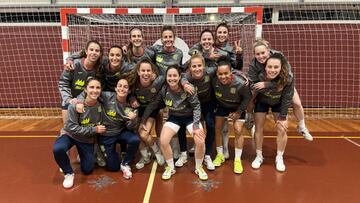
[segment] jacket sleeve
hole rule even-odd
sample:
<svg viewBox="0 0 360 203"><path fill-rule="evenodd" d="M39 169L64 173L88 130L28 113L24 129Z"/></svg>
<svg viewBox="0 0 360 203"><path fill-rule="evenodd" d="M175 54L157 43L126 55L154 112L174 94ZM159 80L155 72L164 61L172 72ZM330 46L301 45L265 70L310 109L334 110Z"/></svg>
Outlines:
<svg viewBox="0 0 360 203"><path fill-rule="evenodd" d="M242 88L241 94L240 95L241 99L241 103L240 104L237 111L241 114L241 113L246 111L248 105L252 97L251 91L249 85L244 85Z"/></svg>
<svg viewBox="0 0 360 203"><path fill-rule="evenodd" d="M288 113L288 109L292 102L293 97L294 93L294 88L295 84L294 79L293 77L291 83L285 86L282 92L281 99L280 116L281 117L286 117Z"/></svg>
<svg viewBox="0 0 360 203"><path fill-rule="evenodd" d="M95 136L96 134L96 127L94 126L82 126L80 123L80 119L79 121L80 114L76 112L75 107L74 105L70 105L68 111L68 119L66 124L67 126L66 125L67 132L68 130L70 134L78 136L84 136L88 137Z"/></svg>
<svg viewBox="0 0 360 203"><path fill-rule="evenodd" d="M58 86L61 96L63 105L67 103L68 103L69 100L72 99L73 95L72 97L71 91L72 83L74 75L73 76L73 71L68 71L64 70L60 77L59 81Z"/></svg>
<svg viewBox="0 0 360 203"><path fill-rule="evenodd" d="M189 96L188 99L188 100L191 105L193 109L193 128L195 129L199 129L199 125L201 116L201 109L200 102L198 98L197 93L194 94Z"/></svg>
<svg viewBox="0 0 360 203"><path fill-rule="evenodd" d="M201 53L201 47L199 42L195 44L189 49L188 54L191 56L196 53Z"/></svg>
<svg viewBox="0 0 360 203"><path fill-rule="evenodd" d="M159 93L153 101L147 105L143 115L142 118L141 123L145 123L148 118L152 112L160 106L163 106L163 99L162 101L163 94L165 91L165 87L163 87Z"/></svg>

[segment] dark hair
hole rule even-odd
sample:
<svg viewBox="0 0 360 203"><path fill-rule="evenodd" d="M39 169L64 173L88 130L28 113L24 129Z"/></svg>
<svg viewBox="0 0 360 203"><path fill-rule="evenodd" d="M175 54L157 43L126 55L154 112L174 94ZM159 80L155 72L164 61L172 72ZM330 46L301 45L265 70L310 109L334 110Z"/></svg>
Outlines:
<svg viewBox="0 0 360 203"><path fill-rule="evenodd" d="M131 76L129 75L131 81L133 81L133 84L141 82L138 80L140 80L138 74L138 72L140 68L141 64L145 63L150 64L152 70L156 75L157 78L159 76L159 72L157 66L153 64L151 60L147 58L145 58L141 60L135 65L135 67L131 72Z"/></svg>
<svg viewBox="0 0 360 203"><path fill-rule="evenodd" d="M103 55L104 51L102 46L99 41L98 41L94 39L87 41L84 49L81 50L80 55L79 53L80 58L87 57L87 56L86 52L91 43L97 44L100 48L100 54L99 58L94 66L96 71L96 77L101 78L103 77L103 73L100 67L100 66L103 62Z"/></svg>
<svg viewBox="0 0 360 203"><path fill-rule="evenodd" d="M229 33L229 27L226 21L224 21L220 23L216 26L215 33L215 37L214 42L215 40L215 46L218 46L219 44L218 40L217 39L217 30L221 27L225 27L228 31Z"/></svg>
<svg viewBox="0 0 360 203"><path fill-rule="evenodd" d="M91 81L95 80L101 83L100 79L96 78L98 77L93 77L91 76L87 78L85 82L85 87L84 85L85 89Z"/></svg>
<svg viewBox="0 0 360 203"><path fill-rule="evenodd" d="M216 70L217 72L217 67L222 66L226 66L224 65L229 66L230 70L231 70L231 64L229 60L221 60L219 61L218 61L216 66Z"/></svg>
<svg viewBox="0 0 360 203"><path fill-rule="evenodd" d="M117 48L121 50L122 57L124 54L123 49L118 45L113 45L108 49L108 53L110 53L110 50L114 48Z"/></svg>
<svg viewBox="0 0 360 203"><path fill-rule="evenodd" d="M208 32L209 33L212 35L213 39L216 39L214 37L214 33L209 29L206 29L202 30L202 31L200 35L200 40L203 34Z"/></svg>
<svg viewBox="0 0 360 203"><path fill-rule="evenodd" d="M175 37L175 33L171 25L164 25L162 28L161 33L161 37L162 39L163 32L167 31L171 31L173 34L174 39Z"/></svg>
<svg viewBox="0 0 360 203"><path fill-rule="evenodd" d="M289 70L288 63L285 57L280 53L275 53L271 55L270 56L267 60L266 59L265 66L266 66L269 60L272 59L278 59L280 61L281 65L281 69L279 75L277 76L278 80L278 85L282 86L283 87L287 85L288 83L289 74Z"/></svg>
<svg viewBox="0 0 360 203"><path fill-rule="evenodd" d="M127 59L129 63L132 63L133 61L133 57L134 55L132 50L133 46L132 42L129 42L128 46L127 47ZM131 35L132 31L137 30L139 30L141 34L142 38L143 36L143 32L140 28L136 27L134 27L130 29L129 34L130 39L131 37Z"/></svg>
<svg viewBox="0 0 360 203"><path fill-rule="evenodd" d="M165 74L166 80L167 78L167 74L170 69L175 69L178 73L180 77L182 72L181 67L176 64L175 64L173 65L168 66L168 67Z"/></svg>

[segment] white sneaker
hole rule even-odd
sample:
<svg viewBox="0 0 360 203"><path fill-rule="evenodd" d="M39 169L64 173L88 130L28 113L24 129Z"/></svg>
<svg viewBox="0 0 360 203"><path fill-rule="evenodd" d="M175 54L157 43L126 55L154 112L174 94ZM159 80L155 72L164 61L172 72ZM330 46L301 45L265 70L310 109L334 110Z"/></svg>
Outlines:
<svg viewBox="0 0 360 203"><path fill-rule="evenodd" d="M131 169L129 165L125 165L121 164L121 170L123 173L123 177L126 179L130 179L132 178L132 174Z"/></svg>
<svg viewBox="0 0 360 203"><path fill-rule="evenodd" d="M164 165L165 161L163 156L160 151L156 152L154 154L157 162L160 166Z"/></svg>
<svg viewBox="0 0 360 203"><path fill-rule="evenodd" d="M74 173L70 174L68 174L64 175L63 187L67 189L72 187L74 183Z"/></svg>
<svg viewBox="0 0 360 203"><path fill-rule="evenodd" d="M259 169L261 165L263 162L263 157L257 156L256 157L252 163L252 165L251 163L252 168L257 169Z"/></svg>
<svg viewBox="0 0 360 203"><path fill-rule="evenodd" d="M224 158L227 159L229 159L229 151L228 147L226 147L224 146L223 150L224 154Z"/></svg>
<svg viewBox="0 0 360 203"><path fill-rule="evenodd" d="M181 154L179 158L175 163L176 168L177 167L182 167L186 162L187 164L187 155Z"/></svg>
<svg viewBox="0 0 360 203"><path fill-rule="evenodd" d="M144 157L142 156L140 160L139 159L139 163L138 161L135 166L137 170L144 168L145 165L150 163L151 161L150 157L148 156L149 157Z"/></svg>
<svg viewBox="0 0 360 203"><path fill-rule="evenodd" d="M190 148L189 153L190 154L195 154L195 143L194 146Z"/></svg>
<svg viewBox="0 0 360 203"><path fill-rule="evenodd" d="M200 180L207 180L208 178L208 176L204 169L201 167L200 168L196 168L195 171L195 172L198 176Z"/></svg>
<svg viewBox="0 0 360 203"><path fill-rule="evenodd" d="M167 180L171 178L171 176L175 174L177 172L173 169L170 168L172 167L166 166L165 169L164 173L162 174L162 178L163 180Z"/></svg>
<svg viewBox="0 0 360 203"><path fill-rule="evenodd" d="M204 160L204 164L205 164L208 170L215 170L215 167L212 160L210 156L205 156Z"/></svg>
<svg viewBox="0 0 360 203"><path fill-rule="evenodd" d="M313 141L313 137L312 136L309 132L307 128L303 128L303 129L298 128L298 131L305 139L309 141Z"/></svg>
<svg viewBox="0 0 360 203"><path fill-rule="evenodd" d="M284 164L283 157L281 156L276 156L276 162L275 160L276 168L277 170L281 172L284 172L286 168Z"/></svg>

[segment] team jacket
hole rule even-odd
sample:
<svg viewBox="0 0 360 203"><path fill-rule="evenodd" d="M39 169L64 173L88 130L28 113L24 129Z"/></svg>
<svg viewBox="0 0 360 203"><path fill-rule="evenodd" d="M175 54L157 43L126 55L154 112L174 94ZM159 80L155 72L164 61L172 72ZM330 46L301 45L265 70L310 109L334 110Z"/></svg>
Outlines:
<svg viewBox="0 0 360 203"><path fill-rule="evenodd" d="M140 56L138 56L132 55L132 56L130 60L127 57L127 62L131 64L135 65L140 61L146 59L151 59L149 60L154 61L155 59L155 54L154 50L153 50L149 48L145 48L144 50L144 54Z"/></svg>
<svg viewBox="0 0 360 203"><path fill-rule="evenodd" d="M133 90L130 101L131 100L136 99L139 103L141 108L142 107L146 107L152 100L153 102L164 84L165 78L164 76L158 76L152 83L150 86L146 87L141 86L140 82L136 83L135 88L134 86Z"/></svg>
<svg viewBox="0 0 360 203"><path fill-rule="evenodd" d="M195 129L199 128L199 124L201 115L201 109L199 100L196 94L191 95L185 92L182 88L180 92L174 92L166 85L164 85L154 101L153 101L147 106L143 116L142 121L144 123L151 113L160 106L166 105L169 110L169 116L189 116L193 115L193 124Z"/></svg>
<svg viewBox="0 0 360 203"><path fill-rule="evenodd" d="M130 64L123 60L121 64L121 65L120 69L114 72L110 70L110 63L108 59L106 58L105 58L102 66L102 70L104 77L103 86L103 90L106 91L115 91L115 88L122 74L132 71L134 69L134 65L132 64Z"/></svg>
<svg viewBox="0 0 360 203"><path fill-rule="evenodd" d="M64 129L67 135L80 142L87 143L94 143L95 139L96 131L96 125L102 124L102 107L99 101L96 105L92 106L86 106L85 104L84 111L86 112L79 114L81 113L76 112L75 105L69 105L68 112L68 119L65 124Z"/></svg>
<svg viewBox="0 0 360 203"><path fill-rule="evenodd" d="M213 86L218 104L223 107L231 109L237 109L237 110L240 114L245 111L249 102L251 98L251 92L249 86L245 85L245 80L243 77L232 74L232 80L231 84L227 85L222 85L216 76L213 81Z"/></svg>
<svg viewBox="0 0 360 203"><path fill-rule="evenodd" d="M160 75L165 75L167 68L171 65L177 65L181 67L182 63L183 53L180 49L176 48L177 49L173 52L169 52L165 51L162 45L155 45L149 48L153 51L154 51L154 62L158 68L160 73Z"/></svg>

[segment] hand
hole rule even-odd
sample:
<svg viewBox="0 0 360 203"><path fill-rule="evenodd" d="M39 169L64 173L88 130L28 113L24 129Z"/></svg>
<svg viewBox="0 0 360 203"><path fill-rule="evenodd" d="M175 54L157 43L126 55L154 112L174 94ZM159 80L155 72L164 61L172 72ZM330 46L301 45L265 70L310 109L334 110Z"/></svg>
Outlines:
<svg viewBox="0 0 360 203"><path fill-rule="evenodd" d="M148 132L148 129L147 129L145 124L140 124L139 129L139 131L144 130L142 131Z"/></svg>
<svg viewBox="0 0 360 203"><path fill-rule="evenodd" d="M211 51L209 55L209 59L212 60L216 60L221 56L216 52Z"/></svg>
<svg viewBox="0 0 360 203"><path fill-rule="evenodd" d="M235 48L235 53L238 54L242 54L242 50L243 51L241 47L241 40L236 41L234 42Z"/></svg>
<svg viewBox="0 0 360 203"><path fill-rule="evenodd" d="M105 133L106 131L106 127L103 125L97 125L96 128L96 133L101 134Z"/></svg>
<svg viewBox="0 0 360 203"><path fill-rule="evenodd" d="M258 82L253 85L255 86L253 86L255 90L260 90L265 88L265 82Z"/></svg>
<svg viewBox="0 0 360 203"><path fill-rule="evenodd" d="M132 112L133 111L129 112L126 118L130 119L128 120L132 120L136 119L137 115L136 111Z"/></svg>
<svg viewBox="0 0 360 203"><path fill-rule="evenodd" d="M126 54L127 54L127 46L123 46L122 49L123 53Z"/></svg>
<svg viewBox="0 0 360 203"><path fill-rule="evenodd" d="M152 73L151 76L151 81L154 81L157 77L158 76L154 73Z"/></svg>
<svg viewBox="0 0 360 203"><path fill-rule="evenodd" d="M183 85L185 91L189 93L191 95L193 95L195 93L195 89L194 86L191 85L187 83L185 85L184 83L184 87Z"/></svg>
<svg viewBox="0 0 360 203"><path fill-rule="evenodd" d="M194 129L193 132L194 139L196 139L200 142L205 142L205 137L206 137L204 132L203 129L199 128L198 129Z"/></svg>
<svg viewBox="0 0 360 203"><path fill-rule="evenodd" d="M68 103L72 104L76 104L77 103L77 99L75 98L73 98L69 100Z"/></svg>
<svg viewBox="0 0 360 203"><path fill-rule="evenodd" d="M75 107L76 111L79 113L84 113L85 112L84 108L84 104L82 103L77 103Z"/></svg>
<svg viewBox="0 0 360 203"><path fill-rule="evenodd" d="M73 65L73 61L69 59L68 58L65 65L64 63L64 70L69 71L73 71L74 69Z"/></svg>
<svg viewBox="0 0 360 203"><path fill-rule="evenodd" d="M238 111L230 113L228 117L232 119L234 121L235 121L240 118L240 112L236 112Z"/></svg>
<svg viewBox="0 0 360 203"><path fill-rule="evenodd" d="M138 108L140 106L139 102L135 99L131 101L130 100L130 104L132 108Z"/></svg>

